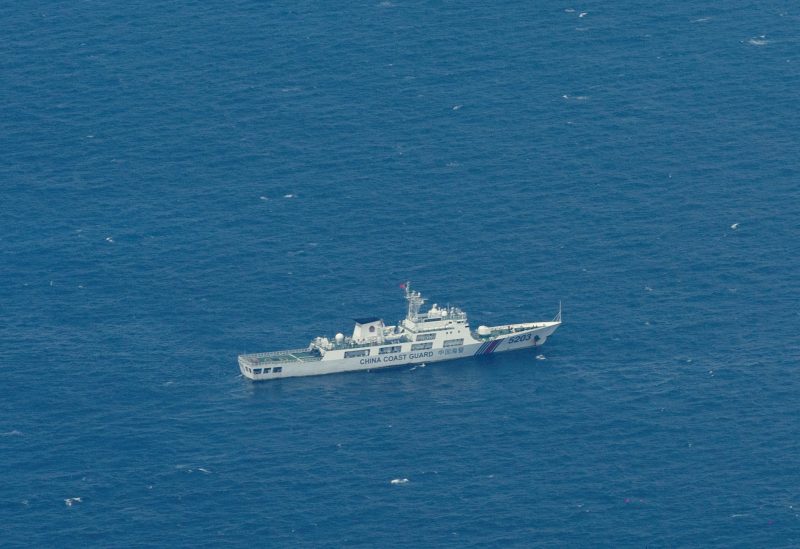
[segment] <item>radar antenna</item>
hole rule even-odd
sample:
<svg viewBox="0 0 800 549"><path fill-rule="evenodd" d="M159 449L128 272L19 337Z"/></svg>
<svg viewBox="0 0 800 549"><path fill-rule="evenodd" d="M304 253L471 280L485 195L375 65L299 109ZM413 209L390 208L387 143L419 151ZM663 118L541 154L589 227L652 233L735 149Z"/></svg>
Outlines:
<svg viewBox="0 0 800 549"><path fill-rule="evenodd" d="M418 318L419 309L425 301L420 292L412 291L410 286L410 282L406 282L403 286L405 290L405 296L408 302L407 320L415 322Z"/></svg>

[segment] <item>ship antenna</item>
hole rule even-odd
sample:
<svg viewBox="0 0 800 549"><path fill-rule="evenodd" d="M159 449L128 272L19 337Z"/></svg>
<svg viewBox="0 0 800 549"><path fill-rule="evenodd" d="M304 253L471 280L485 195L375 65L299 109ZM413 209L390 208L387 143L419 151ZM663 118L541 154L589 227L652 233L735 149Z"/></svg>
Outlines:
<svg viewBox="0 0 800 549"><path fill-rule="evenodd" d="M405 287L406 294L405 296L408 301L408 306L407 319L410 321L416 321L420 307L424 303L425 299L421 297L420 292L411 291L410 282L406 282Z"/></svg>

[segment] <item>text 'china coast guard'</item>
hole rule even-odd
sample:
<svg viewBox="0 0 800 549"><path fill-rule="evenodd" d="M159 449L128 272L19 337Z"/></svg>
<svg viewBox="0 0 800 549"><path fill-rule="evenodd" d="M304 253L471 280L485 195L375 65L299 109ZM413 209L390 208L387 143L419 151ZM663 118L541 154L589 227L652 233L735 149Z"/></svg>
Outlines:
<svg viewBox="0 0 800 549"><path fill-rule="evenodd" d="M407 316L395 326L386 326L382 319L373 317L356 319L352 336L346 337L339 333L331 340L326 337L316 337L307 348L291 350L239 355L238 360L241 373L250 380L264 380L300 376L318 375L440 361L540 346L561 325L561 310L552 321L510 324L491 327L479 326L477 330L471 332L466 313L456 307L439 307L434 303L427 312L419 312L426 300L407 283L402 285L408 304Z"/></svg>

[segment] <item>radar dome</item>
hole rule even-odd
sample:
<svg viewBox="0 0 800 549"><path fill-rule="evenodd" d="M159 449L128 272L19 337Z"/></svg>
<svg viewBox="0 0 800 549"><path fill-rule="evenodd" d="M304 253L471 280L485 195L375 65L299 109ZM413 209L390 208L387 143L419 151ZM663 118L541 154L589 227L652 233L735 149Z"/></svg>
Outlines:
<svg viewBox="0 0 800 549"><path fill-rule="evenodd" d="M344 339L344 335L341 333L337 333L335 336L335 340L337 343L341 343Z"/></svg>
<svg viewBox="0 0 800 549"><path fill-rule="evenodd" d="M482 336L486 336L490 335L491 331L489 327L482 325L478 327L477 331L478 335Z"/></svg>

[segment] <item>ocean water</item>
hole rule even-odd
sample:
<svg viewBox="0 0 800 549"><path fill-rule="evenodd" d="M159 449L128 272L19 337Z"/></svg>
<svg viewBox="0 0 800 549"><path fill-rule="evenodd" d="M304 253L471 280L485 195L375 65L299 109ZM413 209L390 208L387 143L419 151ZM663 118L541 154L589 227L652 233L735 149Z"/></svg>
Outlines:
<svg viewBox="0 0 800 549"><path fill-rule="evenodd" d="M358 2L342 5L308 2L30 2L0 4L0 546L253 547L795 547L800 545L799 364L800 180L800 8L788 1L668 2ZM304 346L313 336L350 330L352 317L377 314L392 322L405 313L399 283L408 279L434 302L462 305L476 325L552 318L563 300L565 323L542 350L408 368L254 384L238 376L237 353Z"/></svg>

